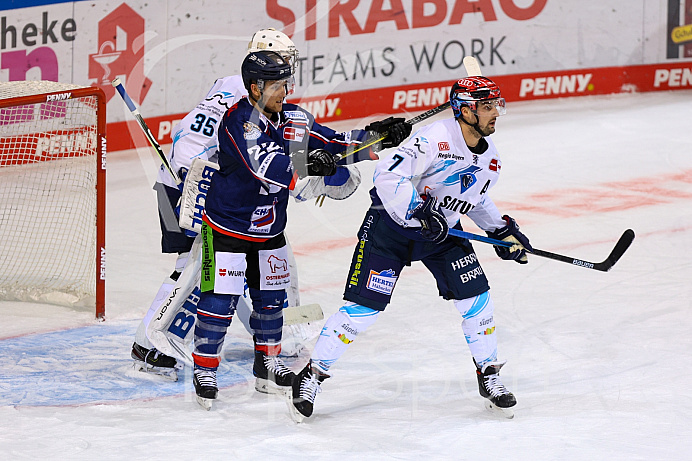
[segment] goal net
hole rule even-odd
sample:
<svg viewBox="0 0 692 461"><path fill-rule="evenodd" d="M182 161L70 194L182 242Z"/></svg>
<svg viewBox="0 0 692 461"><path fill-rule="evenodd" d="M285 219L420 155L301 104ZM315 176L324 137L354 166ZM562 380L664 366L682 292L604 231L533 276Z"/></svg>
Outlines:
<svg viewBox="0 0 692 461"><path fill-rule="evenodd" d="M62 305L95 307L97 319L105 316L105 283L105 96L99 88L44 81L22 81L18 82L0 82L0 300L29 301Z"/></svg>

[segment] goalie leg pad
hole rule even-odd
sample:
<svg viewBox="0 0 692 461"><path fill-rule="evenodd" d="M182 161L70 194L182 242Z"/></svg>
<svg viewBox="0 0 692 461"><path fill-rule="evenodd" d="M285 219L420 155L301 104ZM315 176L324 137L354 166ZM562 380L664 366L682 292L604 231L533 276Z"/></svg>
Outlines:
<svg viewBox="0 0 692 461"><path fill-rule="evenodd" d="M311 361L313 365L325 373L343 354L356 337L374 323L381 312L349 301L327 320L321 332L312 354Z"/></svg>
<svg viewBox="0 0 692 461"><path fill-rule="evenodd" d="M494 312L494 306L488 290L477 296L461 300L454 300L455 307L463 315L462 327L468 345L473 357L478 365L482 367L485 363L492 362L497 360L497 337L495 333Z"/></svg>
<svg viewBox="0 0 692 461"><path fill-rule="evenodd" d="M194 333L194 345L193 360L196 368L198 367L215 370L219 364L221 351L227 330L232 320L233 313L238 299L238 295L218 294L208 292L202 293L197 308L197 316Z"/></svg>

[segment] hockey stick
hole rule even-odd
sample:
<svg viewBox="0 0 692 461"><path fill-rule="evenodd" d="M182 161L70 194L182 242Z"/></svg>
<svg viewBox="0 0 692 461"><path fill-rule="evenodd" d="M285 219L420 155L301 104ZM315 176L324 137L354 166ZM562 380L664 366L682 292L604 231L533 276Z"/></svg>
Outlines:
<svg viewBox="0 0 692 461"><path fill-rule="evenodd" d="M633 229L627 229L622 235L607 258L601 262L595 263L575 258L546 251L535 248L529 253L538 256L559 261L568 263L573 265L605 272L609 271L622 256L632 243L635 235ZM449 229L449 235L491 244L496 246L511 247L511 243L455 229Z"/></svg>
<svg viewBox="0 0 692 461"><path fill-rule="evenodd" d="M116 89L124 101L126 105L137 121L147 139L158 155L161 161L178 186L182 182L169 163L166 156L158 143L132 100L127 93L118 76L112 82L112 84Z"/></svg>
<svg viewBox="0 0 692 461"><path fill-rule="evenodd" d="M449 108L451 103L448 101L438 106L409 119L403 122L412 125L416 124L441 112ZM353 154L371 146L383 140L387 137L388 133L384 132L377 137L371 139L352 150L348 150L334 157L337 162Z"/></svg>
<svg viewBox="0 0 692 461"><path fill-rule="evenodd" d="M405 121L406 124L414 125L443 111L450 107L450 102L448 101L417 116ZM479 64L476 58L472 56L466 56L463 60L463 64L468 76L480 76L482 75ZM352 151L345 152L336 156L338 161L357 152L373 145L381 141L386 138L387 134L386 132L377 137L368 141Z"/></svg>

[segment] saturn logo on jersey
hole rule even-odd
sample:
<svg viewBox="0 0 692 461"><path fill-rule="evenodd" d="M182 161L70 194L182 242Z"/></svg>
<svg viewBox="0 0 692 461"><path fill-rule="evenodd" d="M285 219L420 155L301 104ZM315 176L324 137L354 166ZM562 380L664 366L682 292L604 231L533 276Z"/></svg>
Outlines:
<svg viewBox="0 0 692 461"><path fill-rule="evenodd" d="M303 129L291 127L285 127L283 133L283 139L290 141L302 142L305 134L305 130Z"/></svg>
<svg viewBox="0 0 692 461"><path fill-rule="evenodd" d="M392 269L390 269L377 272L371 269L366 287L370 290L387 295L391 295L397 279L397 277Z"/></svg>
<svg viewBox="0 0 692 461"><path fill-rule="evenodd" d="M272 205L259 206L253 211L251 219L251 225L248 230L252 232L266 234L270 232L272 224L274 223L276 218L275 213L275 206L278 200L276 196Z"/></svg>
<svg viewBox="0 0 692 461"><path fill-rule="evenodd" d="M246 140L255 140L260 137L262 133L260 129L257 125L253 123L248 121L243 124L244 135L243 135Z"/></svg>

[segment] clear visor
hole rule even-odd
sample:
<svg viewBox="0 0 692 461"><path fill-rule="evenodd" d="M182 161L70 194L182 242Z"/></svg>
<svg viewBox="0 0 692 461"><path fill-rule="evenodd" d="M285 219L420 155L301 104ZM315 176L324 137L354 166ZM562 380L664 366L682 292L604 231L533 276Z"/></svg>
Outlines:
<svg viewBox="0 0 692 461"><path fill-rule="evenodd" d="M476 101L476 108L475 112L480 115L487 114L491 112L496 108L498 115L502 115L506 114L506 102L504 98L496 98L496 99Z"/></svg>
<svg viewBox="0 0 692 461"><path fill-rule="evenodd" d="M284 86L287 95L293 94L295 90L295 80L292 75L284 79L268 81L259 80L257 82L258 87L262 93L266 90L273 92L279 91Z"/></svg>

